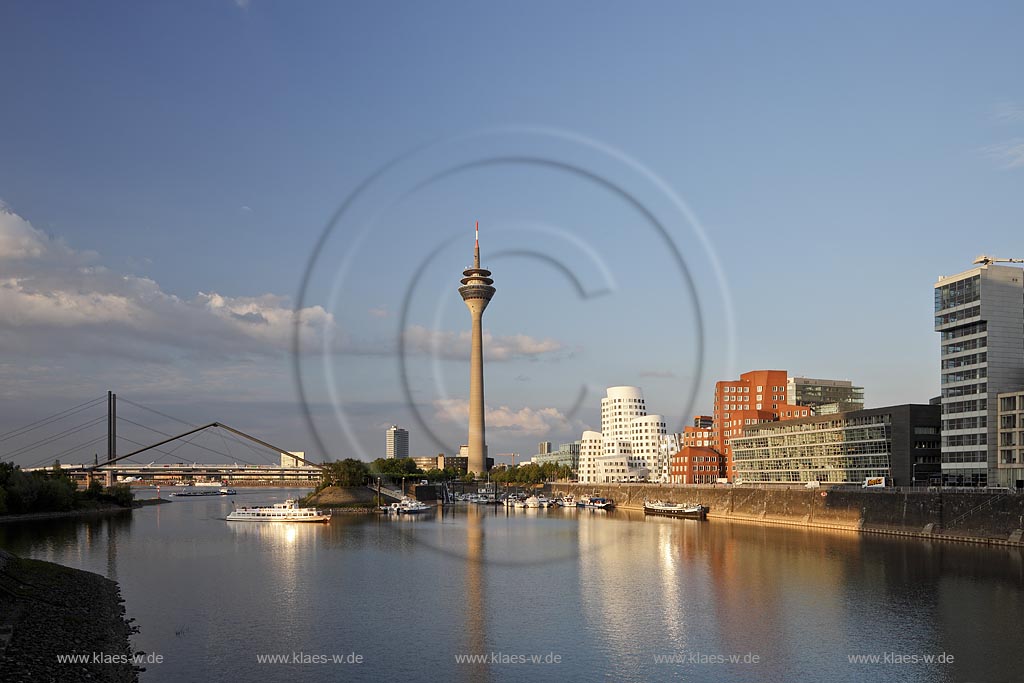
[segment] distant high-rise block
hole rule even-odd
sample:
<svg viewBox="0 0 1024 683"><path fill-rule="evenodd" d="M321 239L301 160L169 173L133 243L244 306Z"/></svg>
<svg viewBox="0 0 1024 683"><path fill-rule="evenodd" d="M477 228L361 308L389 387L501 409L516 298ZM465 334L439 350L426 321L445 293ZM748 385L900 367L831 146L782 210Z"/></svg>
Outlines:
<svg viewBox="0 0 1024 683"><path fill-rule="evenodd" d="M301 451L297 451L295 452L281 453L280 462L280 467L300 467L306 464L298 458L305 458L305 453Z"/></svg>
<svg viewBox="0 0 1024 683"><path fill-rule="evenodd" d="M409 435L408 431L393 424L386 432L386 458L396 458L403 459L409 457Z"/></svg>

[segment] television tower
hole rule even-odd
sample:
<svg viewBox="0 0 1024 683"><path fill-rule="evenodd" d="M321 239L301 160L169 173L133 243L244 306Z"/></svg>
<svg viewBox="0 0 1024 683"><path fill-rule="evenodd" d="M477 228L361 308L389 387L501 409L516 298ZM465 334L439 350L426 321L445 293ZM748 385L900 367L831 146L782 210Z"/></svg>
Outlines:
<svg viewBox="0 0 1024 683"><path fill-rule="evenodd" d="M496 290L490 277L491 272L480 267L479 230L479 223L476 221L476 236L473 267L464 270L459 292L471 314L472 324L468 443L469 449L467 471L482 475L486 470L487 449L485 435L483 369L482 328L482 315Z"/></svg>

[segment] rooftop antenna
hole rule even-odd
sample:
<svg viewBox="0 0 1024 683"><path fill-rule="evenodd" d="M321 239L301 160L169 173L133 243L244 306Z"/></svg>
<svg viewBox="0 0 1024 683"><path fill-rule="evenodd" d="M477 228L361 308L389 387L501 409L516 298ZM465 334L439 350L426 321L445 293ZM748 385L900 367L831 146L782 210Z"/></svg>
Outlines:
<svg viewBox="0 0 1024 683"><path fill-rule="evenodd" d="M479 240L479 221L475 221L475 238L474 261L474 268L479 269L480 267Z"/></svg>

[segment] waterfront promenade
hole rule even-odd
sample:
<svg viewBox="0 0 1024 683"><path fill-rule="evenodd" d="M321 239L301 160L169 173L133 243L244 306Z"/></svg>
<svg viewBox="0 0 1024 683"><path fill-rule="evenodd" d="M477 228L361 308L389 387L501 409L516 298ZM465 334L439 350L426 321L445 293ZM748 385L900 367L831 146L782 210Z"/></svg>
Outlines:
<svg viewBox="0 0 1024 683"><path fill-rule="evenodd" d="M645 500L701 503L709 507L708 518L772 524L781 524L946 540L1022 546L1021 521L1024 517L1024 496L1005 492L947 492L940 489L862 489L841 487L813 489L799 488L758 488L742 486L683 486L640 484L560 484L545 484L545 490L551 493L566 492L579 496L595 493L611 498L619 507L642 510Z"/></svg>

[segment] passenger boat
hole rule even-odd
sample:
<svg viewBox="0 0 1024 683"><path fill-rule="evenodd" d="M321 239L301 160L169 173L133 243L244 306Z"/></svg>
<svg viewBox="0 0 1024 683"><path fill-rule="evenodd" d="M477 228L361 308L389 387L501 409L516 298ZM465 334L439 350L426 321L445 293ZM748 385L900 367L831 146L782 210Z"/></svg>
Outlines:
<svg viewBox="0 0 1024 683"><path fill-rule="evenodd" d="M227 521L304 522L329 522L331 518L330 512L321 511L315 508L300 508L295 500L288 499L283 503L275 504L269 507L237 507L226 517Z"/></svg>
<svg viewBox="0 0 1024 683"><path fill-rule="evenodd" d="M644 506L644 510L645 514L669 516L674 517L702 519L706 519L708 508L701 504L677 503L672 503L660 501L645 501Z"/></svg>
<svg viewBox="0 0 1024 683"><path fill-rule="evenodd" d="M610 499L598 496L584 496L576 503L577 507L596 509L608 509L614 507L614 502Z"/></svg>
<svg viewBox="0 0 1024 683"><path fill-rule="evenodd" d="M219 495L236 495L236 491L233 489L225 487L221 487L218 492Z"/></svg>

